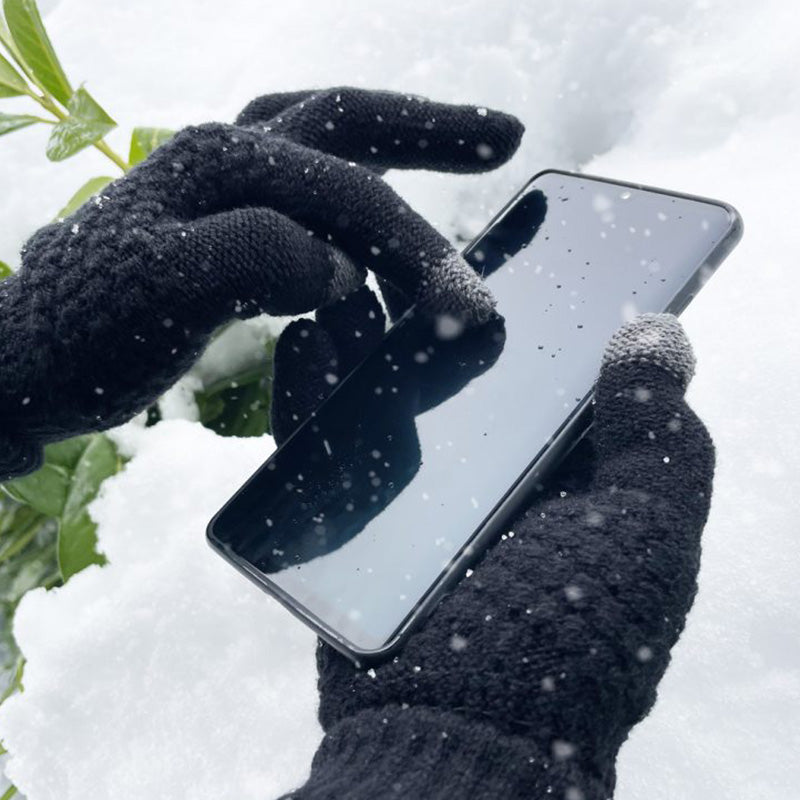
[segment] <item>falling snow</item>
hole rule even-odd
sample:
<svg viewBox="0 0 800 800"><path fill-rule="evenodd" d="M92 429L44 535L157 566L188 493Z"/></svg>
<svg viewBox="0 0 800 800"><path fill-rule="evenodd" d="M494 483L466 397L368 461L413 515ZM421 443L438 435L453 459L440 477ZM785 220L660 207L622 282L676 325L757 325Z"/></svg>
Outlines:
<svg viewBox="0 0 800 800"><path fill-rule="evenodd" d="M85 79L121 125L108 139L122 153L133 124L173 128L210 119L231 120L248 100L262 92L351 83L404 90L462 102L502 108L520 115L528 129L517 159L497 172L476 176L388 173L403 197L453 239L468 240L532 173L550 165L720 197L739 206L748 228L742 245L683 317L699 361L689 398L714 435L719 466L695 608L663 681L654 713L633 732L621 753L616 800L738 800L794 796L800 783L798 705L800 701L800 614L796 601L798 500L787 488L800 469L793 404L800 391L800 332L795 320L797 234L792 190L775 177L796 174L800 118L797 79L800 55L794 5L784 1L686 0L643 7L632 0L601 0L582 9L552 0L534 4L497 0L488 20L482 7L417 1L374 8L373 2L265 5L254 0L228 0L225 11L189 0L111 5L100 0L41 0L60 57L76 82ZM25 691L2 707L0 737L10 753L4 767L30 800L184 797L188 786L203 786L203 797L269 798L302 783L318 740L314 635L210 552L202 536L208 519L274 448L271 439L221 438L191 421L191 403L175 401L173 418L147 429L139 419L117 435L134 458L92 506L108 567L91 567L59 591L31 593L21 604L15 631L26 655ZM88 176L109 174L110 163L92 149L53 168L42 156L48 131L31 128L0 140L0 258L14 265L21 244L34 229L50 220ZM266 322L235 327L192 374L219 372L265 340ZM557 693L563 679L557 674L532 677L532 688ZM618 235L607 203L594 208L609 225L602 238ZM156 16L164 46L144 46ZM600 509L589 512L585 524L607 533ZM3 111L29 111L25 98L7 98ZM633 644L644 669L651 654L646 643ZM184 163L173 163L175 180L187 177ZM214 58L197 46L212 41ZM670 218L665 207L651 227Z"/></svg>

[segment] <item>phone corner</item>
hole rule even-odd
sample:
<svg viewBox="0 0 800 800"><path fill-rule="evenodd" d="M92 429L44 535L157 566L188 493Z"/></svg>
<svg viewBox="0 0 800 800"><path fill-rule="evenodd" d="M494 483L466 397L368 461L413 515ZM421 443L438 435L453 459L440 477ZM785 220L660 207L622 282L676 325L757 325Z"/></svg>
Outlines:
<svg viewBox="0 0 800 800"><path fill-rule="evenodd" d="M542 177L550 174L559 175L575 176L580 173L577 173L562 169L553 167L548 167L535 172L526 182L523 189L527 189L530 185Z"/></svg>
<svg viewBox="0 0 800 800"><path fill-rule="evenodd" d="M345 645L343 650L341 646L336 648L343 652L346 650L345 654L355 665L359 669L365 670L385 662L397 654L401 649L402 644L404 640L401 637L377 648L370 650L355 649L350 646Z"/></svg>
<svg viewBox="0 0 800 800"><path fill-rule="evenodd" d="M205 535L204 537L207 544L215 550L219 550L219 541L215 532L215 526L220 513L218 511L208 522L205 527Z"/></svg>
<svg viewBox="0 0 800 800"><path fill-rule="evenodd" d="M734 244L743 238L744 230L744 222L741 214L736 207L731 204L723 201L721 204L727 212L730 220L729 236Z"/></svg>

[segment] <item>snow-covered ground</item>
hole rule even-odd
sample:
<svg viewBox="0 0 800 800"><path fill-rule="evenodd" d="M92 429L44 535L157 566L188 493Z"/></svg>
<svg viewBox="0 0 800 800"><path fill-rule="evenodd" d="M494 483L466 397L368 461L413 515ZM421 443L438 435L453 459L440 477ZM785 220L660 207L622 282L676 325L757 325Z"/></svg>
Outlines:
<svg viewBox="0 0 800 800"><path fill-rule="evenodd" d="M794 405L800 393L799 233L794 193L800 178L800 30L793 0L589 0L459 0L300 0L281 4L252 0L49 1L46 21L70 76L87 84L122 125L108 139L122 151L133 124L176 127L209 119L229 120L253 96L266 91L347 83L411 91L445 100L474 102L513 111L525 121L528 133L515 160L496 174L476 178L393 173L388 178L413 204L450 235L474 233L529 174L547 166L570 168L720 197L736 205L745 217L746 239L683 318L700 362L690 398L716 438L719 465L712 514L707 528L699 596L652 715L636 729L620 755L618 800L790 800L800 793L800 549L798 545L800 439ZM216 557L203 541L206 520L274 446L270 439L222 439L195 423L175 418L146 431L130 424L120 436L134 456L126 471L109 482L92 509L110 565L81 573L60 591L29 594L18 612L16 635L28 659L24 691L0 712L0 736L10 752L5 771L31 800L174 798L268 798L302 781L321 733L315 720L314 640L310 633ZM112 173L94 151L55 166L43 156L46 130L30 129L0 139L0 259L14 263L23 239L52 216L87 176ZM27 107L23 101L3 101L4 110Z"/></svg>

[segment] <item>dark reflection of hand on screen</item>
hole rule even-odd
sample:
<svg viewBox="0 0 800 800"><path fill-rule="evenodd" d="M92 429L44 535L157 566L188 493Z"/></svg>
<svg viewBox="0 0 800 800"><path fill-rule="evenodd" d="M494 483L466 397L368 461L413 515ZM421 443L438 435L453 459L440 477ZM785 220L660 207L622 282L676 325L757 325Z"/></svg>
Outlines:
<svg viewBox="0 0 800 800"><path fill-rule="evenodd" d="M344 425L330 424L323 429L314 419L297 435L303 436L307 454L303 468L280 492L280 501L274 504L263 526L255 526L238 552L266 573L273 573L331 552L349 541L400 494L420 468L421 454L414 418L462 390L471 380L491 368L501 354L505 340L504 322L501 317L474 328L460 330L449 320L425 320L411 316L399 328L390 352L384 354L370 375L371 385L363 388L364 401L354 428L352 417Z"/></svg>
<svg viewBox="0 0 800 800"><path fill-rule="evenodd" d="M422 455L415 419L463 391L472 380L487 371L501 358L506 336L504 319L500 316L480 327L464 330L450 318L427 319L412 312L395 327L388 345L349 378L346 405L334 394L321 418L313 418L293 436L291 448L278 450L258 481L250 486L239 499L233 550L264 573L273 574L306 563L337 550L362 531L398 497L418 473L423 458L430 459L433 454ZM290 420L303 419L310 411L298 395L313 393L314 379L326 347L320 343L329 331L339 349L339 360L351 361L342 350L352 341L353 326L365 331L371 323L365 315L370 301L355 296L330 312L306 339L294 337L282 354L283 375L293 379L274 396L273 418L285 430ZM492 274L533 240L546 215L548 203L543 193L534 190L505 215L481 241L480 249L467 250L465 257L484 278ZM408 304L404 297L384 284L383 294L393 318L405 311ZM366 530L364 535L375 536L375 530ZM309 379L302 377L307 363ZM376 329L368 335L381 337Z"/></svg>

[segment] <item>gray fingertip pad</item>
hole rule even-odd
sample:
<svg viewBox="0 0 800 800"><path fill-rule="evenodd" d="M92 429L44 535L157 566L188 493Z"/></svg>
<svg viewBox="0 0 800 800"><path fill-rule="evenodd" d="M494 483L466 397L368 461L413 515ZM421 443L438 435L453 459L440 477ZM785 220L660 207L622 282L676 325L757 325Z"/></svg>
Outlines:
<svg viewBox="0 0 800 800"><path fill-rule="evenodd" d="M691 345L680 323L674 315L663 313L647 313L639 316L622 326L613 336L606 347L602 364L603 369L617 364L634 363L654 364L673 374L685 388L694 374L696 361Z"/></svg>
<svg viewBox="0 0 800 800"><path fill-rule="evenodd" d="M334 267L331 281L327 289L321 305L328 305L337 301L359 288L364 284L366 277L366 269L358 266L342 251L332 246L329 249L329 257Z"/></svg>
<svg viewBox="0 0 800 800"><path fill-rule="evenodd" d="M457 253L451 253L444 258L420 281L417 291L417 304L424 312L432 314L445 314L455 317L467 325L475 325L484 323L493 317L496 301L488 288L465 260Z"/></svg>

